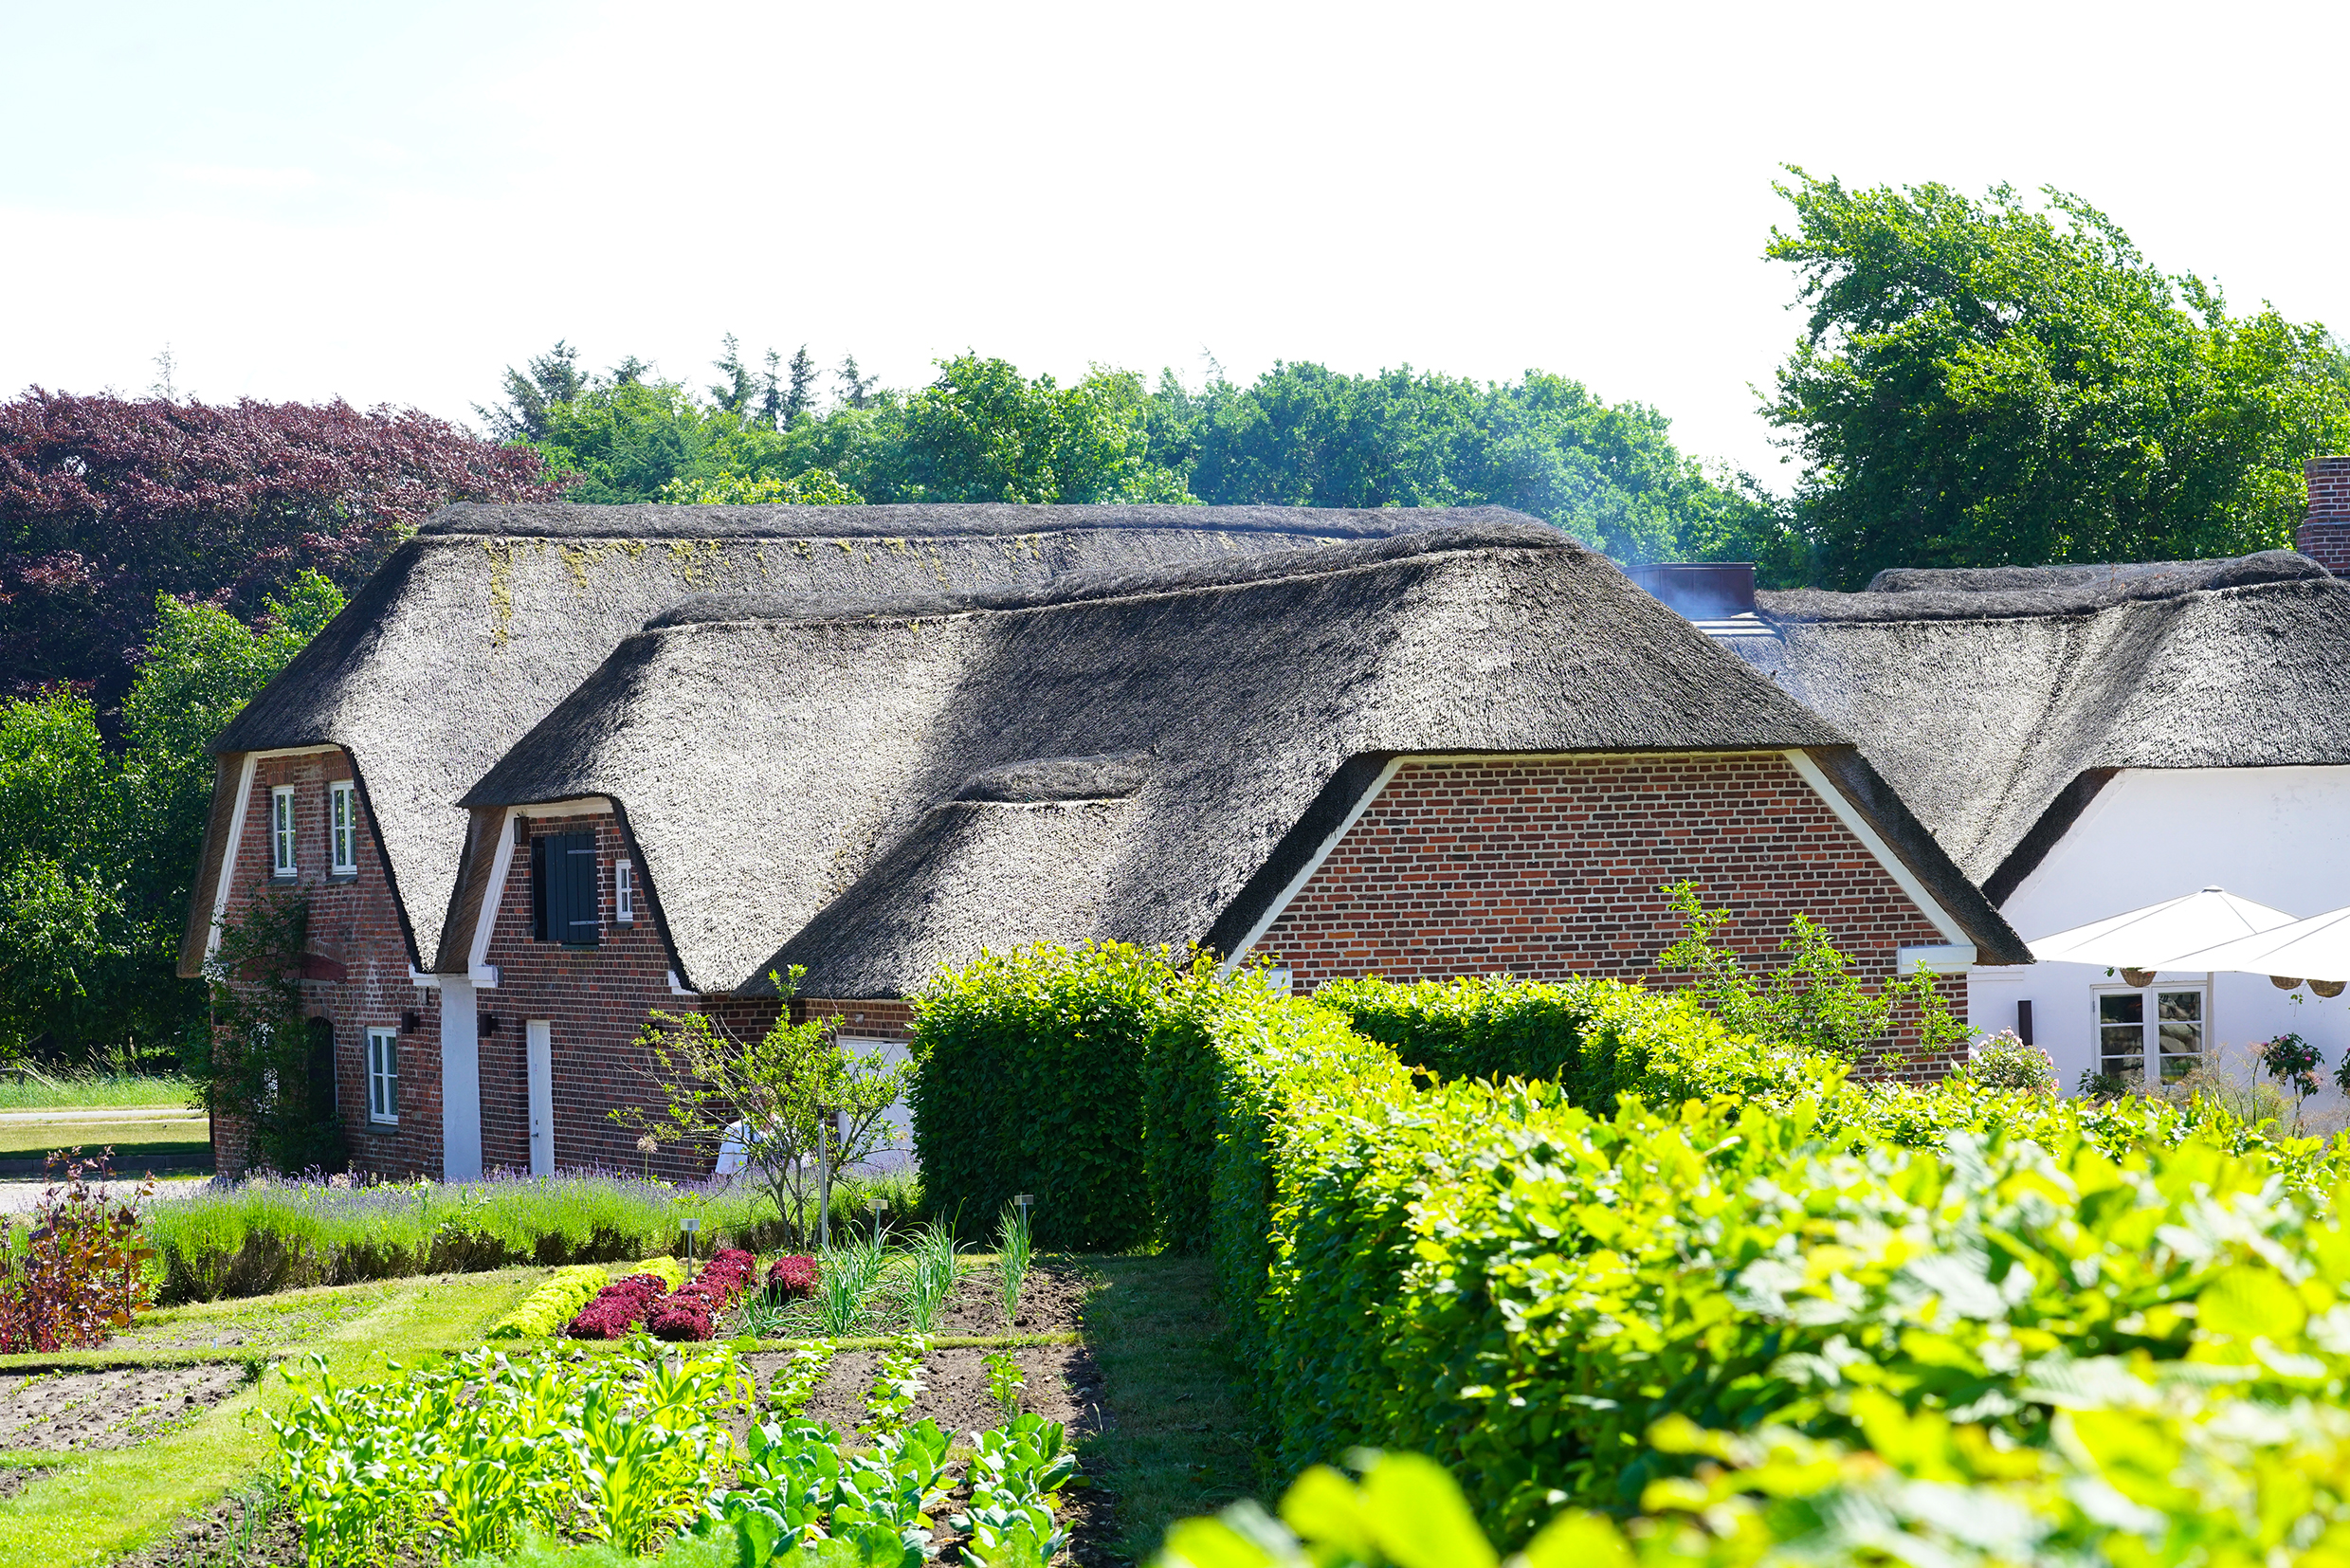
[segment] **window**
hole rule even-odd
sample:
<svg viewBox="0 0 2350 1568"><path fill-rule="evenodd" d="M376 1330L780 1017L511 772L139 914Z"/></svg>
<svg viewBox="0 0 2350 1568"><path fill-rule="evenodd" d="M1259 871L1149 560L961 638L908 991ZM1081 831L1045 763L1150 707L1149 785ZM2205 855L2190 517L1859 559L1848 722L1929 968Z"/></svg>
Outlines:
<svg viewBox="0 0 2350 1568"><path fill-rule="evenodd" d="M354 876L357 868L357 828L355 786L350 780L329 785L330 874Z"/></svg>
<svg viewBox="0 0 2350 1568"><path fill-rule="evenodd" d="M615 860L615 922L622 924L634 924L633 889L633 870L631 861L624 854Z"/></svg>
<svg viewBox="0 0 2350 1568"><path fill-rule="evenodd" d="M392 1028L371 1028L366 1030L368 1062L369 1119L373 1123L397 1124L398 1103L397 1030Z"/></svg>
<svg viewBox="0 0 2350 1568"><path fill-rule="evenodd" d="M2207 1017L2206 994L2201 988L2155 988L2141 991L2102 992L2097 994L2100 1071L2137 1087L2151 1081L2158 1085L2176 1082L2202 1066Z"/></svg>
<svg viewBox="0 0 2350 1568"><path fill-rule="evenodd" d="M273 849L272 875L278 877L293 877L296 873L295 790L288 785L272 788L272 829Z"/></svg>
<svg viewBox="0 0 2350 1568"><path fill-rule="evenodd" d="M533 913L536 939L593 948L599 943L601 920L596 836L592 831L540 835L532 840Z"/></svg>

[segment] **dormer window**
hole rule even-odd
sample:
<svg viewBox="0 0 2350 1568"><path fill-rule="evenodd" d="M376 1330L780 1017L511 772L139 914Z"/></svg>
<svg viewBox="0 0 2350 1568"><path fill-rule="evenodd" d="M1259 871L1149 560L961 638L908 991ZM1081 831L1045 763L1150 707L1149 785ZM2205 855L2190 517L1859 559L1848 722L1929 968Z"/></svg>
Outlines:
<svg viewBox="0 0 2350 1568"><path fill-rule="evenodd" d="M330 784L329 791L330 874L352 877L357 871L357 830L355 783L346 780Z"/></svg>
<svg viewBox="0 0 2350 1568"><path fill-rule="evenodd" d="M297 874L295 791L291 786L278 786L271 790L272 846L273 849L272 877L289 879Z"/></svg>

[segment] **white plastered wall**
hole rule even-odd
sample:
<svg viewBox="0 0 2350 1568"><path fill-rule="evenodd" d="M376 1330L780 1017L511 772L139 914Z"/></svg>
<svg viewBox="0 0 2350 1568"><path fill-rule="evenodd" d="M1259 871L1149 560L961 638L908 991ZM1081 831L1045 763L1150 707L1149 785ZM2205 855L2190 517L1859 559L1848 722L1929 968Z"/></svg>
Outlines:
<svg viewBox="0 0 2350 1568"><path fill-rule="evenodd" d="M2112 779L2046 858L2005 902L2001 912L2027 941L2213 885L2300 918L2350 903L2350 767L2279 767L2270 769L2125 769ZM1970 972L1969 1022L1983 1033L2015 1028L2018 1001L2031 1000L2037 1044L2049 1050L2067 1092L2096 1058L2095 992L2121 982L2099 965L2036 964L2011 968L1977 967ZM2325 1054L2325 1091L2307 1106L2316 1115L2350 1111L2331 1082L2332 1069L2350 1047L2350 993L2328 1002L2303 988L2299 1006L2260 975L2160 973L2156 984L2210 985L2208 1040L2243 1067L2248 1045L2294 1030Z"/></svg>

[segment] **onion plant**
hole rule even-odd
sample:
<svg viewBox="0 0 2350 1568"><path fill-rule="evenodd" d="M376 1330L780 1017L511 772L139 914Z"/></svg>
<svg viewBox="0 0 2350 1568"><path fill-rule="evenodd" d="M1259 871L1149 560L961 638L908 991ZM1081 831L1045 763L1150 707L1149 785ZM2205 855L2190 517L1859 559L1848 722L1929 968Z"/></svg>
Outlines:
<svg viewBox="0 0 2350 1568"><path fill-rule="evenodd" d="M1005 1316L1008 1324L1016 1320L1019 1301L1032 1256L1032 1237L1026 1206L1007 1203L998 1221L997 1244Z"/></svg>
<svg viewBox="0 0 2350 1568"><path fill-rule="evenodd" d="M837 1338L854 1334L863 1317L865 1298L881 1275L885 1259L882 1235L878 1231L865 1236L853 1237L838 1248L827 1249L822 1257L815 1301L820 1326L827 1336Z"/></svg>
<svg viewBox="0 0 2350 1568"><path fill-rule="evenodd" d="M944 1220L934 1220L916 1231L908 1249L911 1263L907 1304L909 1326L916 1335L928 1335L935 1329L939 1313L952 1298L964 1268L958 1243Z"/></svg>

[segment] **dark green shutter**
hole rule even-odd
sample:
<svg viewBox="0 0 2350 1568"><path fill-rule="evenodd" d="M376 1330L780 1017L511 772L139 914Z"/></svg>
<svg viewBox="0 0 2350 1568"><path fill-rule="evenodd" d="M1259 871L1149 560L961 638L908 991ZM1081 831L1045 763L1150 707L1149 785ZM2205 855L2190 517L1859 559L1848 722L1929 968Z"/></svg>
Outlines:
<svg viewBox="0 0 2350 1568"><path fill-rule="evenodd" d="M601 919L596 835L592 832L562 835L557 841L566 868L563 878L566 927L563 939L571 945L596 946L600 939Z"/></svg>
<svg viewBox="0 0 2350 1568"><path fill-rule="evenodd" d="M542 836L531 839L531 857L533 939L543 941L553 939L549 928L551 907L558 907L551 899L549 856L547 852L549 841Z"/></svg>

